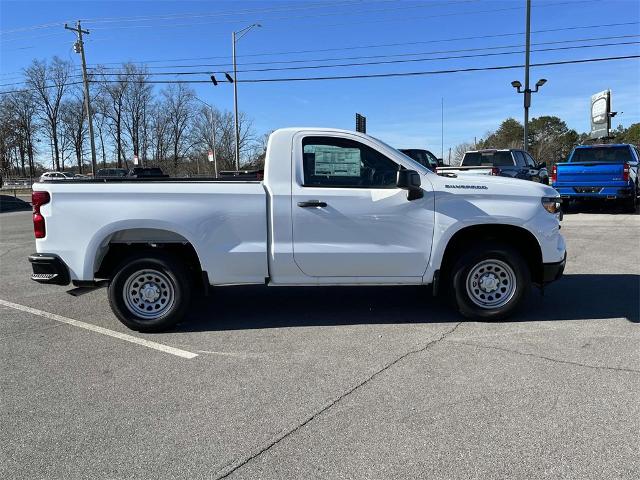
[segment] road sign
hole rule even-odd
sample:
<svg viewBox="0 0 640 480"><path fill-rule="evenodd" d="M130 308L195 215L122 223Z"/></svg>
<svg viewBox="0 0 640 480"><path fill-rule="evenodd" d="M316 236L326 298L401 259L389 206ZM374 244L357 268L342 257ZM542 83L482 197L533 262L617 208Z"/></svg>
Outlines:
<svg viewBox="0 0 640 480"><path fill-rule="evenodd" d="M133 161L134 165L138 165L139 163L139 159L137 155L134 155L133 157Z"/></svg>
<svg viewBox="0 0 640 480"><path fill-rule="evenodd" d="M591 128L590 137L594 139L609 137L611 122L611 90L605 90L592 95L591 100L590 117L591 115Z"/></svg>
<svg viewBox="0 0 640 480"><path fill-rule="evenodd" d="M208 152L208 160L209 162L213 162L214 160L213 152L210 149Z"/></svg>
<svg viewBox="0 0 640 480"><path fill-rule="evenodd" d="M358 113L356 113L356 130L357 132L366 133L366 117Z"/></svg>

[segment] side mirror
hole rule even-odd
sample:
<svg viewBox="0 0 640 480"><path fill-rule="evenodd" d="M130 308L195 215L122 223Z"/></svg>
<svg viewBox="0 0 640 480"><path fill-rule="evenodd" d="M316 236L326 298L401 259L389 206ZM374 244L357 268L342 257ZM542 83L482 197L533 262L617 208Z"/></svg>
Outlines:
<svg viewBox="0 0 640 480"><path fill-rule="evenodd" d="M547 166L546 162L543 162L539 164L538 167L542 169L542 168L546 168Z"/></svg>
<svg viewBox="0 0 640 480"><path fill-rule="evenodd" d="M397 180L396 184L398 188L408 190L408 200L414 200L423 197L423 192L421 188L421 181L420 176L415 170L399 170L397 174Z"/></svg>

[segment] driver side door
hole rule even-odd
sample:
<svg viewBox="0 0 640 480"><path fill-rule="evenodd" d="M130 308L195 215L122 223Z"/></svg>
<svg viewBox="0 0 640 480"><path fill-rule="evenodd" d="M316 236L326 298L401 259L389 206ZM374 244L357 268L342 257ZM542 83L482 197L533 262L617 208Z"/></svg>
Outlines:
<svg viewBox="0 0 640 480"><path fill-rule="evenodd" d="M333 283L360 283L376 277L387 277L390 283L401 282L414 283L420 280L426 269L431 249L434 219L434 195L429 182L423 182L424 197L409 202L406 191L396 187L397 172L402 166L370 145L366 145L361 139L327 135L308 135L294 139L292 196L293 254L296 265L308 277L328 279Z"/></svg>

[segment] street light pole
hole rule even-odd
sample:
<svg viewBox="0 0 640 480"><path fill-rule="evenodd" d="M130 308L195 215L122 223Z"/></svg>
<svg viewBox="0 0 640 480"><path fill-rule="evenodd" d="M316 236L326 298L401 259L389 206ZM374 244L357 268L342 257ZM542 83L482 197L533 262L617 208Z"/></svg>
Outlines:
<svg viewBox="0 0 640 480"><path fill-rule="evenodd" d="M261 24L252 24L237 32L232 32L232 46L233 68L234 100L234 113L235 135L235 162L236 170L239 170L240 148L239 144L240 138L238 114L237 80L236 46L236 42L250 30L255 27L261 27Z"/></svg>
<svg viewBox="0 0 640 480"><path fill-rule="evenodd" d="M525 61L525 80L524 91L522 88L522 84L518 81L512 81L511 84L518 92L524 94L524 103L523 148L524 151L528 151L528 132L529 110L531 103L531 94L537 92L541 86L545 84L547 80L543 78L537 81L535 85L535 90L531 90L530 85L530 20L531 0L526 0L526 38Z"/></svg>
<svg viewBox="0 0 640 480"><path fill-rule="evenodd" d="M236 170L239 170L239 134L238 111L237 86L237 75L236 52L236 34L235 30L232 34L232 52L233 62L234 80L233 84L234 88L234 117L235 139L235 164Z"/></svg>
<svg viewBox="0 0 640 480"><path fill-rule="evenodd" d="M523 147L524 151L528 151L528 127L529 109L531 102L531 93L529 81L530 65L530 24L531 0L526 0L526 36L525 59L525 80L524 103L524 124Z"/></svg>

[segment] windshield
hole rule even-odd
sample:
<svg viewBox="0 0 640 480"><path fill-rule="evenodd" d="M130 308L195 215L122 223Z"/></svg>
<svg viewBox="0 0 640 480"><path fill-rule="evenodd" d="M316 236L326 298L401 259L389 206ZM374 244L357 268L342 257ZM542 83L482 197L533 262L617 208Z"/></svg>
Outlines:
<svg viewBox="0 0 640 480"><path fill-rule="evenodd" d="M465 153L462 163L462 166L511 166L514 164L510 151L489 151L485 152L469 152Z"/></svg>
<svg viewBox="0 0 640 480"><path fill-rule="evenodd" d="M629 147L623 146L619 147L603 147L581 148L577 148L574 152L569 162L608 162L623 163L633 161Z"/></svg>

